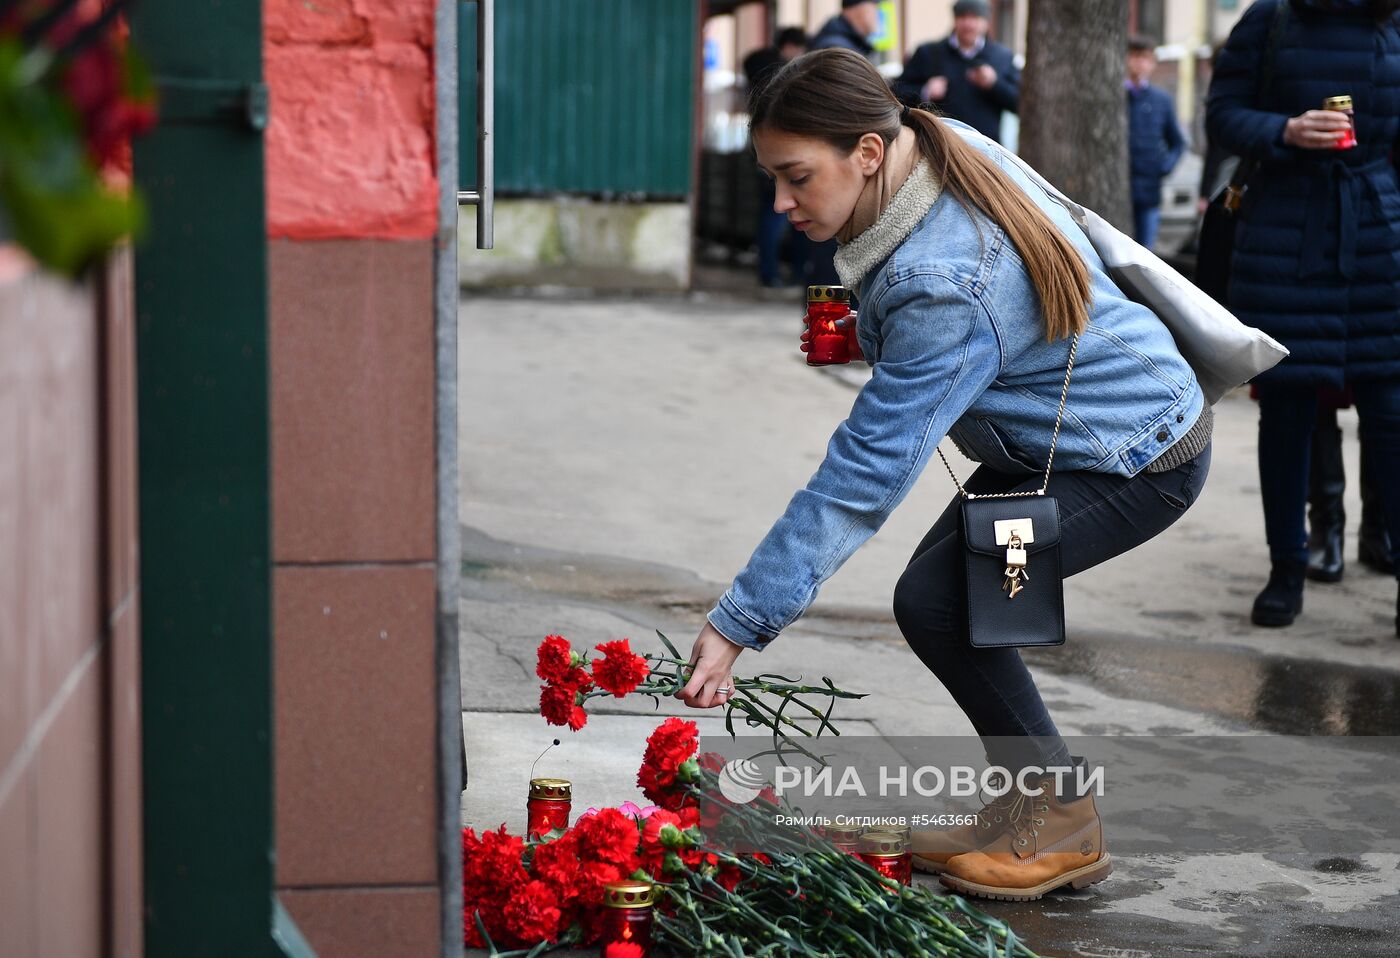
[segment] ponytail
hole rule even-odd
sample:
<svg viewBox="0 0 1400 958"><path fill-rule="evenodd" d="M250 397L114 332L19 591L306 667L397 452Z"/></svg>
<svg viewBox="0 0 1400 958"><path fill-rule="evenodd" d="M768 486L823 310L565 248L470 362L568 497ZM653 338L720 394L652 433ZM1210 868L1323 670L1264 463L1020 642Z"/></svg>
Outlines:
<svg viewBox="0 0 1400 958"><path fill-rule="evenodd" d="M994 162L951 131L934 115L922 109L911 109L905 114L916 135L919 148L941 184L966 206L975 207L1005 230L1020 255L1039 299L1048 339L1053 341L1081 333L1088 324L1089 274L1078 251L1047 216Z"/></svg>

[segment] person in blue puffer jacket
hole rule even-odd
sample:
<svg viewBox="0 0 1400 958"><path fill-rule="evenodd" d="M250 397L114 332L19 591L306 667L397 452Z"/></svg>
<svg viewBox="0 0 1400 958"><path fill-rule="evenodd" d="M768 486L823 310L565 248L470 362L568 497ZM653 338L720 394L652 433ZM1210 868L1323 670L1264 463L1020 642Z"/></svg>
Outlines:
<svg viewBox="0 0 1400 958"><path fill-rule="evenodd" d="M1154 247L1159 226L1163 179L1176 167L1187 142L1177 121L1174 101L1166 91L1151 85L1149 80L1157 62L1154 42L1144 37L1132 37L1129 42L1125 85L1127 98L1131 200L1133 209L1135 240L1149 249Z"/></svg>
<svg viewBox="0 0 1400 958"><path fill-rule="evenodd" d="M1320 388L1352 391L1372 479L1381 493L1394 562L1400 555L1400 190L1393 156L1400 134L1400 24L1395 0L1295 0L1280 12L1280 0L1259 0L1244 13L1219 56L1207 99L1207 129L1212 142L1261 165L1249 180L1239 213L1227 303L1239 318L1282 341L1292 355L1255 380L1259 402L1259 470L1271 569L1267 584L1253 604L1252 621L1261 626L1287 626L1301 613L1308 552L1305 519L1311 444ZM1257 89L1271 32L1281 28L1268 90ZM1350 95L1355 116L1323 108L1325 99ZM1354 127L1355 147L1336 149L1349 127ZM1400 635L1400 593L1395 628Z"/></svg>
<svg viewBox="0 0 1400 958"><path fill-rule="evenodd" d="M1059 504L1062 572L1075 575L1142 544L1177 521L1198 497L1209 469L1212 414L1194 374L1159 317L1118 290L1086 235L1005 149L964 125L900 104L873 65L848 50L821 50L792 60L749 104L759 166L775 180L775 208L815 241L838 240L836 263L844 284L859 291L862 305L851 338L874 369L807 486L799 490L713 609L691 652L692 674L678 697L695 708L727 704L735 660L746 649L761 650L808 609L822 583L880 527L910 489L945 435L983 465L964 483L969 493L1036 493L1044 482ZM965 711L993 765L1015 773L1076 766L1016 648L969 645L957 498L935 522L893 588L894 618L912 650ZM1093 796L1056 785L998 813L916 850L915 864L964 894L1031 900L1065 884L1080 887L1105 878L1111 869Z"/></svg>

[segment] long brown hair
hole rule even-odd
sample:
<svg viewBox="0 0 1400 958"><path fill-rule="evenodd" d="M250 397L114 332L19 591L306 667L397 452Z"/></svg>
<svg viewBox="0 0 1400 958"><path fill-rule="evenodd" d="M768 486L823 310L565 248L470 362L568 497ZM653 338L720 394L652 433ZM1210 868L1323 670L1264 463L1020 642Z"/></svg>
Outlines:
<svg viewBox="0 0 1400 958"><path fill-rule="evenodd" d="M966 208L979 210L1006 232L1024 263L1038 297L1048 339L1053 340L1081 332L1088 324L1089 275L1082 258L1047 215L991 160L946 127L933 113L910 109L908 121L916 135L919 148L942 185ZM853 152L864 134L875 133L889 145L900 132L902 104L895 98L879 73L864 57L845 49L821 49L794 59L750 96L751 128L765 128L824 140L842 152Z"/></svg>

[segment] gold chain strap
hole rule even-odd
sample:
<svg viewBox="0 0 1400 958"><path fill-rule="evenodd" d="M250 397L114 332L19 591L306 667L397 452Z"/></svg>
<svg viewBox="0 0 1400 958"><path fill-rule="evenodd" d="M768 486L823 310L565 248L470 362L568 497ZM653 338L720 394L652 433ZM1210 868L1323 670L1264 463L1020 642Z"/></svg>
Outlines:
<svg viewBox="0 0 1400 958"><path fill-rule="evenodd" d="M941 448L936 449L960 494L967 499L996 498L1014 498L1046 495L1062 422L1066 407L1068 390L1077 352L1079 335L1075 334L1072 339L1067 368L1049 455L1042 485L1039 490L1032 491L991 494L974 494L967 492L952 469Z"/></svg>

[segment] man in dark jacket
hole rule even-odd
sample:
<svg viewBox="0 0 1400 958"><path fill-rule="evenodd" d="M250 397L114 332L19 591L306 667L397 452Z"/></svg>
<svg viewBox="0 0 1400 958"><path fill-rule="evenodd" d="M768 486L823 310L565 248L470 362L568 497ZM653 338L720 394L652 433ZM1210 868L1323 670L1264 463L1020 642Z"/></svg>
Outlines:
<svg viewBox="0 0 1400 958"><path fill-rule="evenodd" d="M1156 64L1155 45L1147 38L1133 37L1129 44L1126 86L1129 128L1130 180L1136 241L1150 249L1154 245L1159 225L1162 182L1179 161L1185 146L1185 139L1177 121L1174 102L1167 92L1148 83Z"/></svg>
<svg viewBox="0 0 1400 958"><path fill-rule="evenodd" d="M895 93L906 105L914 106L926 102L934 104L942 114L967 123L994 140L999 140L1001 119L1004 111L1016 112L1019 102L1020 75L1011 50L987 38L990 10L983 0L958 0L953 7L955 22L953 33L948 38L920 45L909 59L902 74L891 86Z"/></svg>
<svg viewBox="0 0 1400 958"><path fill-rule="evenodd" d="M879 30L879 10L877 0L842 0L841 12L827 21L812 40L811 49L842 48L851 50L873 60L874 48L868 39Z"/></svg>

